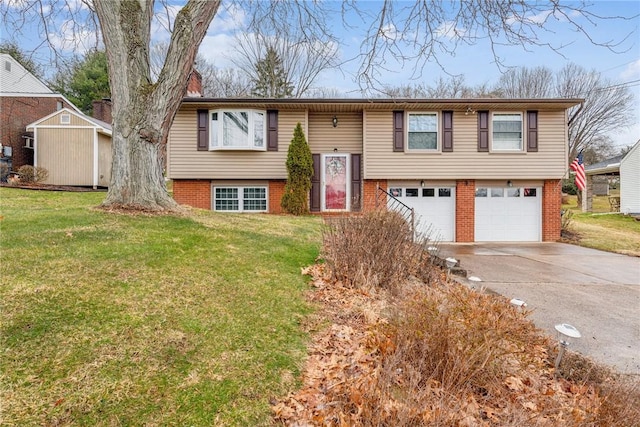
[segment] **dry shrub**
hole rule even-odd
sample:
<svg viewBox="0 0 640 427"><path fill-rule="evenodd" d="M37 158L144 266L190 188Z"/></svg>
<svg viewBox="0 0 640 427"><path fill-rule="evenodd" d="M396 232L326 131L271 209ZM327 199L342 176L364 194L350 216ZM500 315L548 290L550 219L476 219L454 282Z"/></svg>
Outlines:
<svg viewBox="0 0 640 427"><path fill-rule="evenodd" d="M421 246L413 243L413 230L398 212L383 210L374 210L359 216L348 216L330 219L324 233L323 257L332 278L348 286L359 287L379 287L392 288L412 275L422 275L428 268L424 267L430 259Z"/></svg>
<svg viewBox="0 0 640 427"><path fill-rule="evenodd" d="M18 174L20 177L20 181L26 183L39 183L45 181L48 177L48 170L42 167L36 167L29 165L22 165L18 170Z"/></svg>
<svg viewBox="0 0 640 427"><path fill-rule="evenodd" d="M594 425L600 427L625 427L640 426L640 378L621 377L613 380L608 381L601 385L600 390L602 401Z"/></svg>

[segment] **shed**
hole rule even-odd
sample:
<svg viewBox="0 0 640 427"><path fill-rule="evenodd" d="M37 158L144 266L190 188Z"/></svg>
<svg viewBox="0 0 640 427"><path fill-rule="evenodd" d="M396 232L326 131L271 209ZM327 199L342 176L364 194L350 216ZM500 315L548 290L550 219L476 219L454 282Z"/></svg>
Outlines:
<svg viewBox="0 0 640 427"><path fill-rule="evenodd" d="M49 176L44 183L54 185L107 187L110 181L112 160L111 141L112 130L111 125L78 112L64 108L28 125L26 130L33 132L34 166L46 168Z"/></svg>
<svg viewBox="0 0 640 427"><path fill-rule="evenodd" d="M640 139L625 156L620 162L620 211L626 214L640 214Z"/></svg>

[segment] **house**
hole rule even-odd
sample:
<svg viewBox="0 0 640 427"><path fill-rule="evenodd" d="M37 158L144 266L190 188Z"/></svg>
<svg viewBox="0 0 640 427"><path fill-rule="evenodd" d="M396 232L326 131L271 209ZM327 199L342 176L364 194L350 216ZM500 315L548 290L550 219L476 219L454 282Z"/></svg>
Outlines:
<svg viewBox="0 0 640 427"><path fill-rule="evenodd" d="M619 211L626 214L640 214L640 140L624 155L616 156L586 167L585 169L586 181L586 193L587 195L584 210L591 211L591 201L592 195L599 195L595 190L596 184L595 180L599 177L604 176L619 176L620 188L620 197L611 197L610 202L615 198L615 204L612 203L612 210Z"/></svg>
<svg viewBox="0 0 640 427"><path fill-rule="evenodd" d="M322 214L358 212L375 208L397 200L414 209L423 227L430 227L439 240L459 242L490 241L554 241L560 238L561 218L561 181L567 170L567 109L580 103L579 99L225 99L184 98L169 134L167 174L173 181L174 198L180 203L221 212L281 212L280 203L287 176L285 162L294 127L301 122L313 156L315 173L309 201L311 212Z"/></svg>
<svg viewBox="0 0 640 427"><path fill-rule="evenodd" d="M62 95L54 92L25 68L9 54L0 54L0 144L1 148L0 155L4 163L11 164L11 169L17 171L22 165L33 165L34 157L31 134L25 133L25 127L36 120L51 113L64 108L79 112L77 108Z"/></svg>
<svg viewBox="0 0 640 427"><path fill-rule="evenodd" d="M67 108L63 108L27 125L26 129L33 134L34 166L42 167L48 170L48 179L43 183L55 185L106 187L110 184L112 159L111 142L111 125L102 121Z"/></svg>

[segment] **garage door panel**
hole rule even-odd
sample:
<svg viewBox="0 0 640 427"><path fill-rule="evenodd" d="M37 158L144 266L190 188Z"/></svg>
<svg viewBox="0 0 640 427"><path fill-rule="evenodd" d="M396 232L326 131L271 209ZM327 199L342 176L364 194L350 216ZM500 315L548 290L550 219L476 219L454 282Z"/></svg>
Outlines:
<svg viewBox="0 0 640 427"><path fill-rule="evenodd" d="M541 188L536 189L517 187L515 188L489 188L485 190L476 191L475 206L475 241L540 241L541 231ZM481 198L477 195L487 195Z"/></svg>
<svg viewBox="0 0 640 427"><path fill-rule="evenodd" d="M445 241L454 241L455 213L455 187L448 187L418 188L413 187L409 188L393 188L399 190L397 199L406 205L414 209L416 220L416 230L418 234L423 237L428 237L432 240ZM417 197L407 197L407 193L412 196L417 194ZM389 200L389 207L392 208L392 200Z"/></svg>

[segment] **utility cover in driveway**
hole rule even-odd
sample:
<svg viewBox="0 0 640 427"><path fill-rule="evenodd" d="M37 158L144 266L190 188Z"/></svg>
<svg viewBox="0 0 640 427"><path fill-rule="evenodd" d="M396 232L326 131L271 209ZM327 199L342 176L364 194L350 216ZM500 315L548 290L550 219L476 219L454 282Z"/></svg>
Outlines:
<svg viewBox="0 0 640 427"><path fill-rule="evenodd" d="M418 234L429 233L429 237L433 240L449 242L454 241L455 213L455 187L446 186L440 187L406 187L406 188L390 186L389 191L392 195L406 205L414 209L416 216Z"/></svg>
<svg viewBox="0 0 640 427"><path fill-rule="evenodd" d="M528 242L536 242L541 240L541 197L542 189L538 187L477 187L475 197L475 242L507 242L511 241Z"/></svg>

